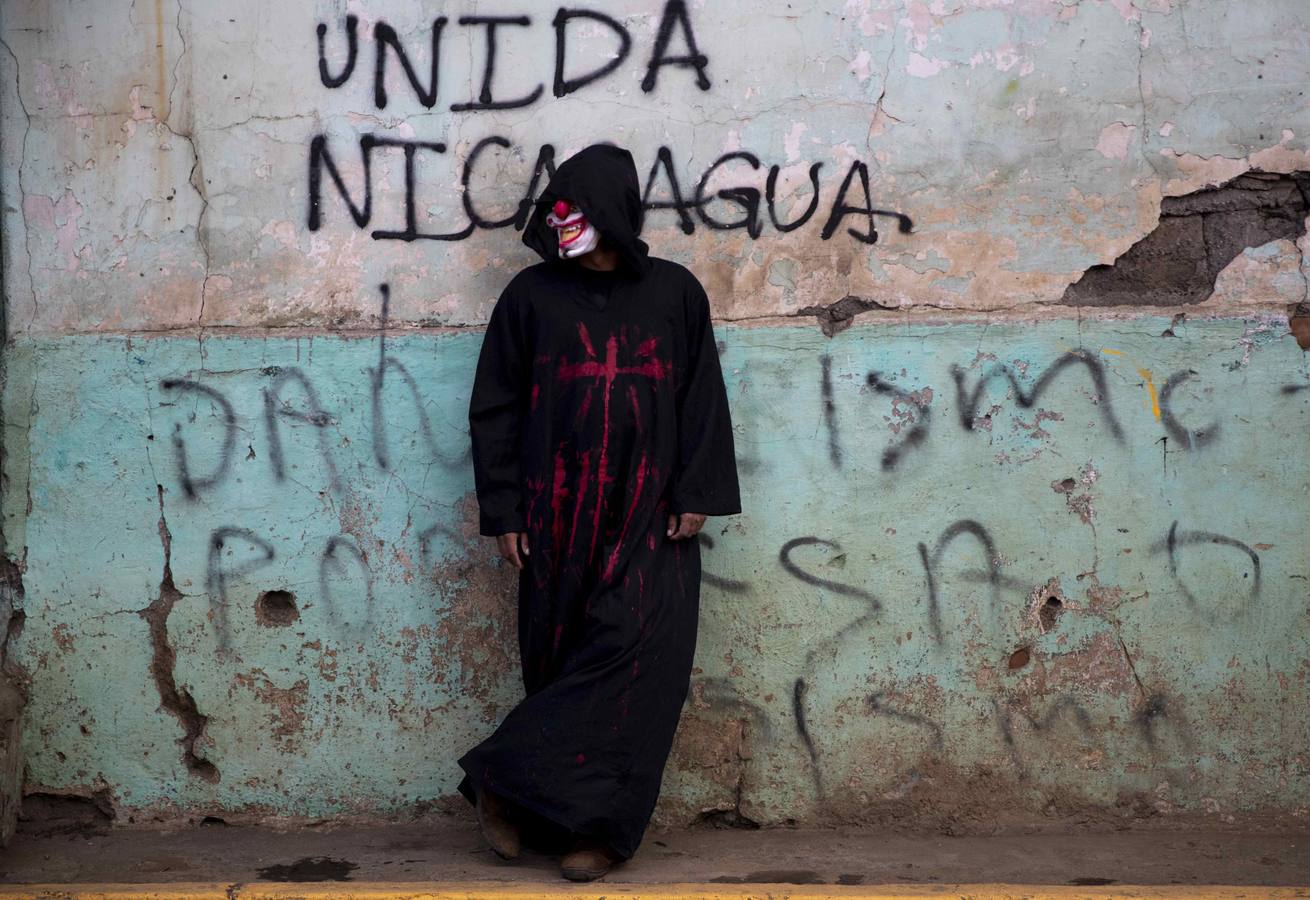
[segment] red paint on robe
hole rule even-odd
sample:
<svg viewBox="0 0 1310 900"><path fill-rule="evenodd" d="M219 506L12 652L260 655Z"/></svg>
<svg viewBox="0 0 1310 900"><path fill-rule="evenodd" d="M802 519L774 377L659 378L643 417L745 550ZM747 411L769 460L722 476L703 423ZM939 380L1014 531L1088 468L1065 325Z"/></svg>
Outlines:
<svg viewBox="0 0 1310 900"><path fill-rule="evenodd" d="M644 485L649 469L647 458L644 454L640 459L636 471L636 480L633 492L633 496L619 534L608 560L604 575L606 581L611 578L618 561L619 556L626 542L633 515L638 507Z"/></svg>

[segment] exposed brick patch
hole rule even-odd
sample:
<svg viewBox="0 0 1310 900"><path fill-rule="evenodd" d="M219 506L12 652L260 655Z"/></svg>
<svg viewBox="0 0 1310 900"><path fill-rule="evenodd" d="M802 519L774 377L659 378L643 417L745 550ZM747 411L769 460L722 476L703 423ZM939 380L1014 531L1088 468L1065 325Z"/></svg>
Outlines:
<svg viewBox="0 0 1310 900"><path fill-rule="evenodd" d="M857 315L876 309L893 309L897 307L868 298L849 295L829 305L814 305L801 308L793 314L798 317L809 316L816 317L824 334L830 337L849 327Z"/></svg>
<svg viewBox="0 0 1310 900"><path fill-rule="evenodd" d="M1310 210L1310 170L1278 175L1253 170L1218 186L1163 200L1159 223L1153 231L1134 244L1111 265L1091 266L1078 281L1070 285L1058 303L1076 306L1176 306L1202 302L1212 294L1218 273L1245 249L1280 239L1296 240L1305 233L1305 219Z"/></svg>

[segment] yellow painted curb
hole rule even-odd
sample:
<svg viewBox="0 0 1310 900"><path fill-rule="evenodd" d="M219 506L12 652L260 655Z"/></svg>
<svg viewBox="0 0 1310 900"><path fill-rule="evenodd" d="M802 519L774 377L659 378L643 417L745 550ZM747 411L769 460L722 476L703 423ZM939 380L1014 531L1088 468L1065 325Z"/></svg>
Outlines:
<svg viewBox="0 0 1310 900"><path fill-rule="evenodd" d="M960 898L964 900L1102 900L1113 897L1137 900L1242 900L1310 898L1310 887L1214 886L1148 886L1118 885L1091 887L992 884L827 886L767 884L628 884L600 882L587 886L484 882L474 883L334 883L178 884L92 884L0 885L0 897L36 900L240 900L526 900L540 896L552 900L606 900L617 897L632 900L669 900L688 897L697 900L824 900L828 898L870 898L874 900L918 900L925 898Z"/></svg>

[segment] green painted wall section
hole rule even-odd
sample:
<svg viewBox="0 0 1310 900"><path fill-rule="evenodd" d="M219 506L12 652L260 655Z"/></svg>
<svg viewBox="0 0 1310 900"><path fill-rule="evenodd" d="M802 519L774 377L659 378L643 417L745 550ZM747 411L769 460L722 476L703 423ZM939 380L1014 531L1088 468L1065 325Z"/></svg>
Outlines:
<svg viewBox="0 0 1310 900"><path fill-rule="evenodd" d="M1310 369L1283 322L1229 319L1186 321L1144 318L1124 322L854 327L830 339L811 328L719 328L743 475L745 513L709 522L697 674L660 808L666 822L727 810L766 823L913 816L961 821L1012 811L1105 816L1184 812L1221 818L1252 810L1302 815L1310 804L1309 471ZM7 407L29 455L11 455L5 533L26 543L26 625L14 651L33 679L24 730L30 788L59 791L104 790L132 816L394 816L450 801L459 751L490 729L517 697L511 576L475 532L464 414L479 332L358 338L71 336L21 340L8 355Z"/></svg>

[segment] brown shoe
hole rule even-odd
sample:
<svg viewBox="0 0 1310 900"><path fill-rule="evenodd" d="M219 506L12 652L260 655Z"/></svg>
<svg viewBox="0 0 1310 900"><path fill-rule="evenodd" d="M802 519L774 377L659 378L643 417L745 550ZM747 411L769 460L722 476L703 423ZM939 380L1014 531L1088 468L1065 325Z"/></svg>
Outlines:
<svg viewBox="0 0 1310 900"><path fill-rule="evenodd" d="M477 790L477 818L481 833L492 850L502 859L513 860L519 856L521 845L520 835L517 826L507 818L507 807L505 801L493 793L483 790Z"/></svg>
<svg viewBox="0 0 1310 900"><path fill-rule="evenodd" d="M615 864L621 861L620 857L607 847L593 841L579 841L561 862L561 872L564 878L573 881L593 881L607 874Z"/></svg>

